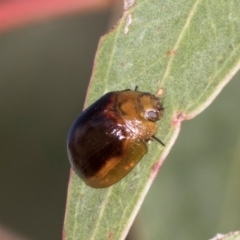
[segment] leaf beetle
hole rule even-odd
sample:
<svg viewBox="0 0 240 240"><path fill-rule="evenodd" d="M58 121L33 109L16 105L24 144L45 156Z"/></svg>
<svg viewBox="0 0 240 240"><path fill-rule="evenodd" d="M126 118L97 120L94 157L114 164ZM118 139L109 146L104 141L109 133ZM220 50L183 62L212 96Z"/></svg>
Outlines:
<svg viewBox="0 0 240 240"><path fill-rule="evenodd" d="M164 146L161 140L154 136L157 130L157 126L156 121L160 120L163 114L162 102L160 98L147 92L143 92L126 89L122 91L116 91L107 93L83 111L73 124L69 132L67 142L68 154L71 165L73 169L82 179L88 185L95 188L102 188L110 186L121 180L124 176L130 172L139 161L147 153L147 141L154 139Z"/></svg>

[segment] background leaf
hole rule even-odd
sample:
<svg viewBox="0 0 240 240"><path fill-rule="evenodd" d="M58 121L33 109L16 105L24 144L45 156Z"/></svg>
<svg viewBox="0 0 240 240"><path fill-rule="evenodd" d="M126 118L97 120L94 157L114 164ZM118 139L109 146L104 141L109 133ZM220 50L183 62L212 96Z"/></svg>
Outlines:
<svg viewBox="0 0 240 240"><path fill-rule="evenodd" d="M231 232L227 234L218 234L213 238L209 240L239 240L240 238L239 231L235 231L237 232Z"/></svg>
<svg viewBox="0 0 240 240"><path fill-rule="evenodd" d="M164 88L164 101L165 113L159 128L158 137L168 145L165 149L160 160L156 163L163 149L153 142L149 147L149 152L132 172L119 183L107 189L93 189L84 185L79 178L72 174L69 191L64 233L65 239L119 239L125 236L155 175L158 168L163 162L175 139L179 130L179 123L184 119L193 117L209 104L239 68L239 48L240 38L239 34L240 20L238 16L240 5L237 1L233 2L199 1L186 1L182 4L178 2L162 2L151 0L153 1L137 1L131 8L127 10L115 29L102 39L95 60L95 66L87 99L86 106L93 102L106 92L130 88L134 89L137 84L141 90L157 93L160 88Z"/></svg>

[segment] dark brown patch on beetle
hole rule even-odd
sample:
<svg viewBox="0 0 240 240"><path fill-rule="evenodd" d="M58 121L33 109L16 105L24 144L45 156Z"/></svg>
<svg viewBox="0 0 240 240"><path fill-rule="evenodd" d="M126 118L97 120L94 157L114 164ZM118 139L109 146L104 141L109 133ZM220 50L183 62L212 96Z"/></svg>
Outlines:
<svg viewBox="0 0 240 240"><path fill-rule="evenodd" d="M72 153L72 160L75 165L75 171L79 174L84 177L90 177L95 175L106 163L110 159L114 157L120 156L122 152L122 147L123 141L119 139L119 136L125 136L126 134L124 122L120 120L115 108L116 95L107 94L96 104L92 105L83 112L78 119L73 128L75 130L69 134L69 148ZM80 158L83 161L79 161ZM118 134L114 133L118 132Z"/></svg>

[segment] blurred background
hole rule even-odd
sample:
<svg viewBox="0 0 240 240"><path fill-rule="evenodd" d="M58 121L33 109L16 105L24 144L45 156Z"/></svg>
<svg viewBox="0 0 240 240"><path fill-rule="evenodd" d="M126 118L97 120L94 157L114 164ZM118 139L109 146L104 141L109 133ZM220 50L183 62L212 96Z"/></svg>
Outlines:
<svg viewBox="0 0 240 240"><path fill-rule="evenodd" d="M76 116L81 112L92 69L93 61L99 38L107 31L113 18L111 9L82 14L76 14L38 23L1 33L0 38L0 223L0 239L20 239L53 240L61 239L70 166L66 154L66 136L69 128ZM192 240L209 239L219 232L227 232L240 229L240 139L239 134L240 110L239 106L240 100L240 77L238 73L216 99L202 114L190 121L183 122L181 131L177 141L160 171L146 198L128 237L129 240L148 240L165 239Z"/></svg>

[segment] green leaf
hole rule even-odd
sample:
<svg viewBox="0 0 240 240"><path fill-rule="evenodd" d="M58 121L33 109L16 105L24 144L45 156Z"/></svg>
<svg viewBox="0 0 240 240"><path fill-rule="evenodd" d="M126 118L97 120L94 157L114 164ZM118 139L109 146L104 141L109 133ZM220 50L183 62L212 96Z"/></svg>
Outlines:
<svg viewBox="0 0 240 240"><path fill-rule="evenodd" d="M234 232L231 232L227 234L218 234L213 238L209 240L240 240L240 232L238 231Z"/></svg>
<svg viewBox="0 0 240 240"><path fill-rule="evenodd" d="M64 230L64 239L79 239L83 240L104 239L124 239L157 172L171 148L179 132L181 121L195 116L207 107L236 72L239 68L240 58L240 1L219 1L215 0L209 1L197 0L177 1L139 0L135 1L125 0L129 5L116 27L101 39L96 56L94 68L85 106L86 107L95 101L105 93L111 91L129 89L134 89L137 85L140 91L146 91L157 94L162 89L164 93L164 106L165 110L163 119L159 123L159 129L156 135L168 146L164 148L156 142L149 143L148 152L134 169L122 180L116 184L106 189L94 189L87 186L73 172L70 180Z"/></svg>

